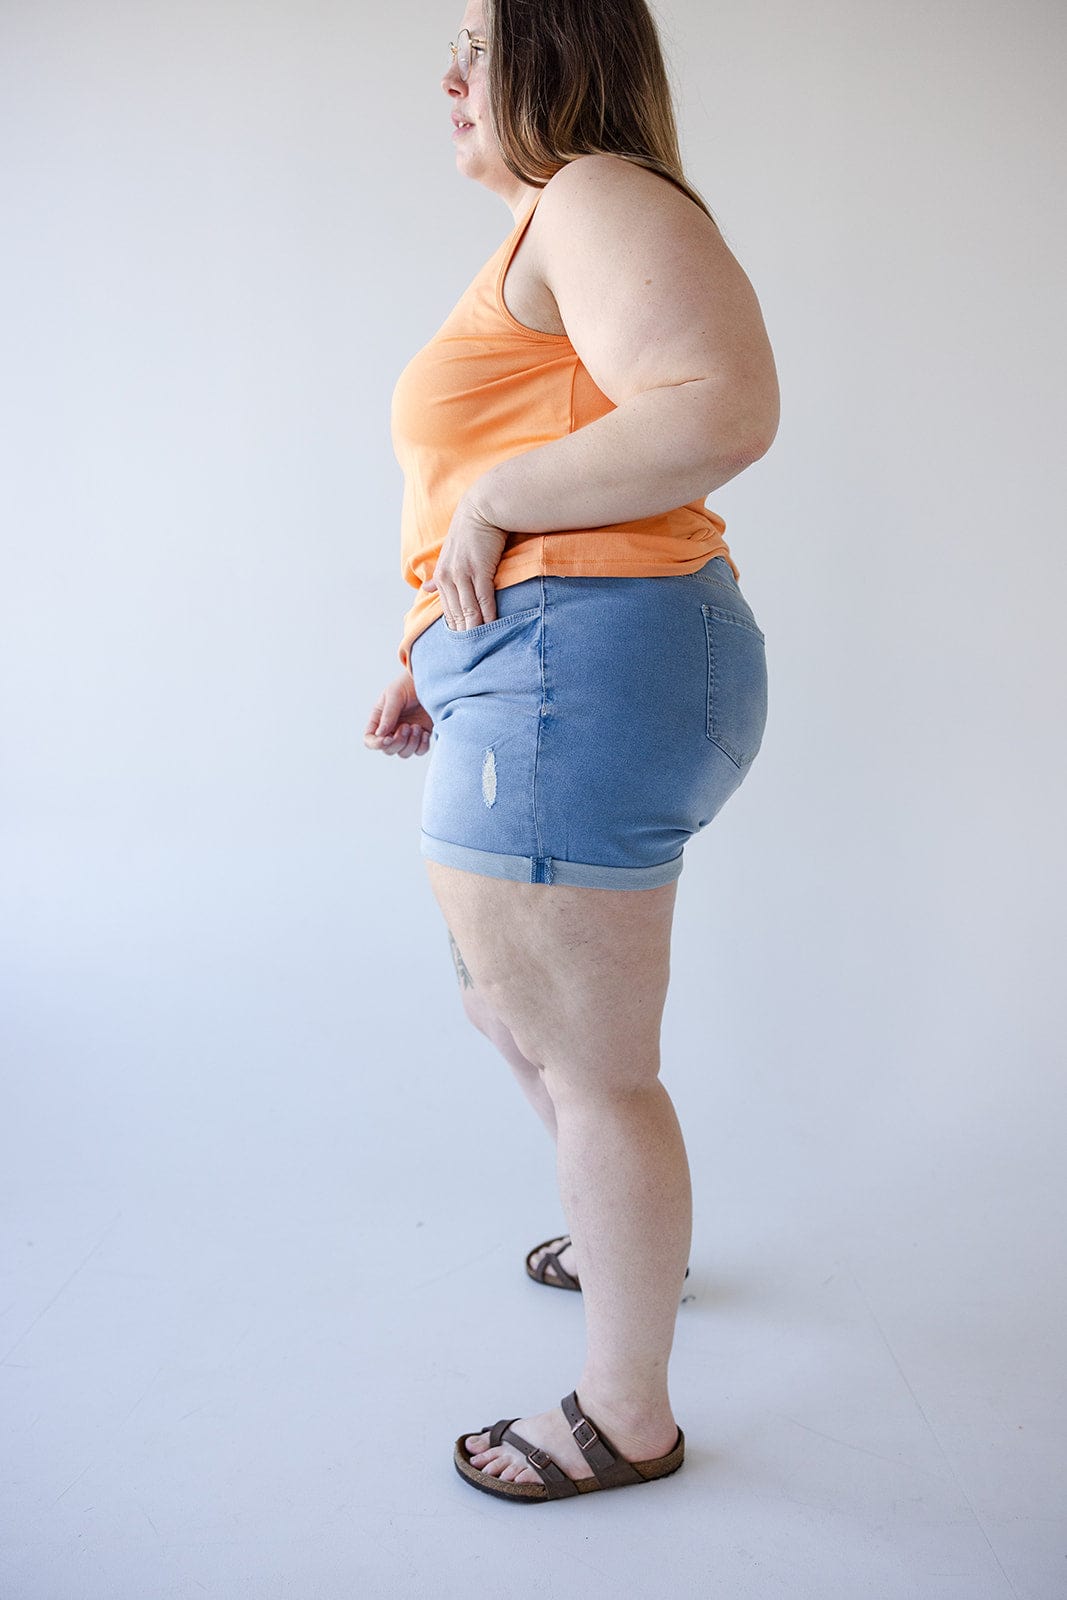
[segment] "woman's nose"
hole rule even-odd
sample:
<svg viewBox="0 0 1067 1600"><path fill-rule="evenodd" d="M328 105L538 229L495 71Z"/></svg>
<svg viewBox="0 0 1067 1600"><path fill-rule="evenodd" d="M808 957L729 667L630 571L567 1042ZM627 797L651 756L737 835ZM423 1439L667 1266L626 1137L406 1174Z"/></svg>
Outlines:
<svg viewBox="0 0 1067 1600"><path fill-rule="evenodd" d="M457 64L453 61L442 79L442 86L446 93L453 94L465 94L468 86L459 73Z"/></svg>

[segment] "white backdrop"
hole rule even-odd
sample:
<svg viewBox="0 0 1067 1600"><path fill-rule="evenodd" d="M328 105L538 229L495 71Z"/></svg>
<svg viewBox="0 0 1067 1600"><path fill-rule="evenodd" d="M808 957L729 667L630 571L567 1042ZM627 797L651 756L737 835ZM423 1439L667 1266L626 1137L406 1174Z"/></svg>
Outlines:
<svg viewBox="0 0 1067 1600"><path fill-rule="evenodd" d="M391 385L513 223L501 200L456 176L442 75L460 14L419 0L389 12L342 0L4 0L0 10L2 670L4 1344L12 1373L36 1370L43 1388L14 1392L16 1472L0 1512L40 1543L6 1542L19 1596L51 1593L39 1564L86 1540L143 1594L139 1516L103 1532L78 1524L89 1484L47 1512L110 1427L92 1355L110 1350L114 1415L177 1364L176 1306L192 1340L217 1306L207 1289L191 1313L177 1277L137 1269L168 1238L192 1271L202 1248L299 1272L326 1221L345 1256L322 1271L337 1293L373 1259L398 1274L409 1228L440 1222L439 1257L532 1245L554 1222L551 1154L506 1071L462 1017L444 929L416 849L424 765L364 751L361 729L396 660L407 591L399 576L400 475L388 440ZM711 497L767 641L771 708L762 752L743 788L687 853L678 901L663 1067L689 1142L696 1201L694 1259L781 1237L799 1252L821 1238L887 1322L905 1318L931 1386L1005 1415L994 1464L966 1406L927 1418L954 1475L981 1453L984 1490L963 1495L988 1546L1043 1598L1063 1557L1038 1444L1064 1405L1048 1332L1062 1302L1063 988L1065 221L1067 16L1058 1L760 0L733 6L664 0L659 12L678 92L684 160L759 295L782 379L782 424L770 454ZM38 1341L64 1311L57 1289L89 1260L103 1275L91 1305L70 1310L62 1409ZM462 1423L491 1413L466 1382L426 1450L432 1480ZM113 1336L132 1321L142 1334L124 1357ZM1023 1481L1033 1525L1009 1516ZM129 1507L118 1465L112 1507ZM515 1187L514 1210L484 1202Z"/></svg>

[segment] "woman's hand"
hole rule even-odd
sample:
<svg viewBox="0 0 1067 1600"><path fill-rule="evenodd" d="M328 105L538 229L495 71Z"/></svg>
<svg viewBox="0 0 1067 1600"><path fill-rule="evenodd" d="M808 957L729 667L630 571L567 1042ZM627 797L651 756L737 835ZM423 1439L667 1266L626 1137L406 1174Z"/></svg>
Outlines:
<svg viewBox="0 0 1067 1600"><path fill-rule="evenodd" d="M366 748L404 757L425 754L429 747L433 721L417 699L414 683L410 673L405 670L385 688L376 702L364 732L364 743Z"/></svg>
<svg viewBox="0 0 1067 1600"><path fill-rule="evenodd" d="M454 630L464 631L497 618L494 578L508 535L483 517L468 492L461 500L454 515L431 577L422 583L422 589L439 593L447 626Z"/></svg>

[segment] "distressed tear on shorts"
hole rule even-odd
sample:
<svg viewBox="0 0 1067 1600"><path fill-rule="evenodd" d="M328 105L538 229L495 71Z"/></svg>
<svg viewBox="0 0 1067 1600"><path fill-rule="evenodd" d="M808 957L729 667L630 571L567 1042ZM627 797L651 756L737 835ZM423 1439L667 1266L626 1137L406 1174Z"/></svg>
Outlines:
<svg viewBox="0 0 1067 1600"><path fill-rule="evenodd" d="M495 802L497 784L495 758L493 747L488 747L484 754L482 770L482 793L486 806L491 807Z"/></svg>

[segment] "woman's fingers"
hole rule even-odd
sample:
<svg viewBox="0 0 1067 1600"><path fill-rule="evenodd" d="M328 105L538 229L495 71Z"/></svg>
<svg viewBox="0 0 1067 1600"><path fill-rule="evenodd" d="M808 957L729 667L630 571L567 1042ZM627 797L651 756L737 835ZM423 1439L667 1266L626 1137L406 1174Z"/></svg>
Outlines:
<svg viewBox="0 0 1067 1600"><path fill-rule="evenodd" d="M415 725L405 724L404 729L405 737L403 742L397 744L391 752L404 758L423 753L428 746L429 736L426 731Z"/></svg>
<svg viewBox="0 0 1067 1600"><path fill-rule="evenodd" d="M447 628L451 629L462 625L462 619L457 616L457 602L453 586L440 578L437 583L437 593L439 597L445 622Z"/></svg>
<svg viewBox="0 0 1067 1600"><path fill-rule="evenodd" d="M403 723L398 725L394 733L383 737L374 736L372 747L378 747L383 753L405 757L423 753L429 748L430 736L429 731L415 724Z"/></svg>
<svg viewBox="0 0 1067 1600"><path fill-rule="evenodd" d="M395 683L388 686L375 708L377 719L373 716L369 731L383 735L393 734L398 728L398 719L405 706L405 694Z"/></svg>
<svg viewBox="0 0 1067 1600"><path fill-rule="evenodd" d="M480 625L483 621L491 619L482 616L482 608L477 595L473 578L465 573L456 577L456 621L459 629L464 630Z"/></svg>
<svg viewBox="0 0 1067 1600"><path fill-rule="evenodd" d="M463 631L496 619L496 591L491 577L472 573L456 575L454 579L439 581L438 588L447 625L454 630ZM480 588L485 598L478 597Z"/></svg>
<svg viewBox="0 0 1067 1600"><path fill-rule="evenodd" d="M507 533L486 520L467 493L459 502L430 577L424 580L422 588L438 594L447 626L453 630L465 631L495 619L495 577L507 539Z"/></svg>
<svg viewBox="0 0 1067 1600"><path fill-rule="evenodd" d="M383 750L391 754L395 746L397 737L406 724L396 722L396 714L383 710L379 712L377 708L369 720L364 733L364 743L368 748Z"/></svg>
<svg viewBox="0 0 1067 1600"><path fill-rule="evenodd" d="M404 758L408 758L422 752L422 730L410 725L407 729L408 736L405 743L394 752Z"/></svg>
<svg viewBox="0 0 1067 1600"><path fill-rule="evenodd" d="M432 724L418 700L410 673L405 671L385 689L376 701L364 730L364 743L367 748L390 754L420 754L428 747Z"/></svg>
<svg viewBox="0 0 1067 1600"><path fill-rule="evenodd" d="M463 631L478 624L482 620L473 582L468 574L452 573L445 576L436 570L435 577L446 625L453 631Z"/></svg>

